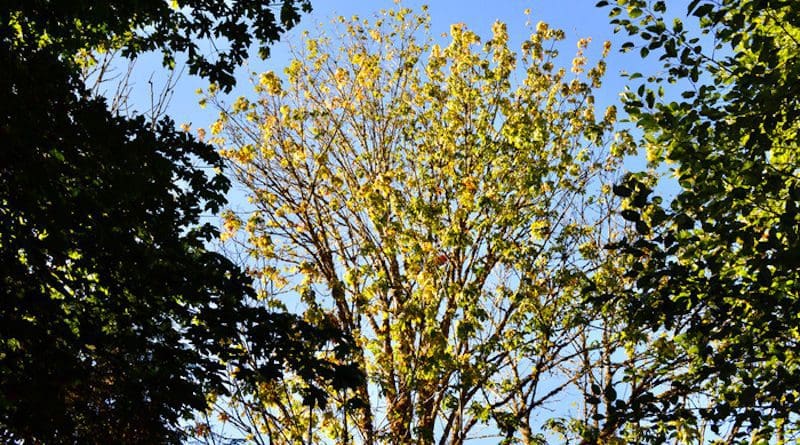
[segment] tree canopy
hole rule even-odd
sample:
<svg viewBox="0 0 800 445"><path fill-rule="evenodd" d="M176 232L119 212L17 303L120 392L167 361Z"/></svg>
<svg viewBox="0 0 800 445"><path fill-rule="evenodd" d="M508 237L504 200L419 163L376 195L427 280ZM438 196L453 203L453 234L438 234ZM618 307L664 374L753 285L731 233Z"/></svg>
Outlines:
<svg viewBox="0 0 800 445"><path fill-rule="evenodd" d="M180 421L207 407L207 392L227 393L221 378L225 364L239 364L243 383L278 379L287 365L308 381L333 379L333 369L315 359L314 349L335 340L335 331L328 325L313 327L294 317L272 314L247 302L254 294L248 277L229 260L207 248L219 233L207 217L215 214L224 203L231 182L222 175L223 161L214 148L177 129L169 118L147 124L142 116L124 117L110 113L104 99L91 97L80 78L73 56L108 45L120 46L129 55L158 48L169 57L185 51L191 70L230 88L232 68L241 62L253 37L267 44L296 22L300 7L308 9L308 2L281 2L279 19L272 12L275 5L252 1L167 3L160 1L138 2L101 2L21 1L3 3L0 32L0 133L4 139L0 157L0 325L0 436L3 440L42 443L175 443L185 436ZM196 37L226 37L231 50L213 63L197 51ZM242 343L250 345L247 357L241 358Z"/></svg>
<svg viewBox="0 0 800 445"><path fill-rule="evenodd" d="M247 57L251 44L259 42L259 56L266 58L269 54L269 45L277 41L281 34L299 22L301 12L309 12L312 6L308 0L283 0L276 2L264 2L249 0L217 1L197 0L174 0L113 1L98 3L76 2L56 0L11 0L5 3L0 20L3 24L2 39L30 46L48 46L56 53L69 57L83 51L91 51L99 47L122 46L124 56L132 56L147 51L162 51L166 65L174 64L176 55L184 55L191 74L196 74L229 90L235 82L233 72ZM199 43L210 40L214 44L216 59L209 59L208 54L199 48Z"/></svg>
<svg viewBox="0 0 800 445"><path fill-rule="evenodd" d="M589 311L581 294L594 278L597 292L610 292L622 283L621 263L601 249L626 231L609 186L632 140L625 134L614 135L615 108L596 110L593 92L602 82L608 45L589 46L589 39L580 40L570 69L557 66L562 31L539 22L517 52L511 48L505 24L497 22L486 41L462 25L452 25L447 43L439 46L428 36L428 17L399 7L371 18L340 19L328 35L307 35L284 72L254 73L254 93L225 106L212 89L208 100L221 106L220 119L210 128L253 207L225 212L223 235L252 257L251 273L262 282L262 297L278 307L299 308L306 320L330 320L352 335L359 349L357 363L368 379L353 391L333 392L330 405L311 407L285 395L290 381L266 385L218 408L220 416L248 433L258 443L443 443L462 444L479 434L490 434L499 442L529 444L600 436L600 421L614 404L626 404L621 376L647 354L637 350L625 351L616 334L615 313ZM552 414L547 410L568 394L577 405L575 411ZM636 434L621 423L615 423L606 434ZM647 388L653 381L641 378L636 389Z"/></svg>
<svg viewBox="0 0 800 445"><path fill-rule="evenodd" d="M628 74L621 115L637 129L619 127L616 107L597 109L594 96L603 82L610 45L580 39L571 66L561 67L564 33L540 21L514 50L505 24L496 22L485 39L459 23L440 39L429 36L429 17L398 6L366 20L341 18L319 35L304 34L284 72L252 73L253 93L226 105L224 96L236 83L234 72L257 42L260 56L311 7L307 0L160 0L89 2L10 0L0 10L0 322L0 441L14 443L178 443L191 437L211 443L463 443L482 436L504 443L790 443L800 438L799 292L800 194L798 135L800 4L787 0L691 0L684 11L663 0L601 0L617 32L628 36L620 49L636 52L658 72ZM85 62L109 48L129 58L159 50L167 69L185 60L190 72L212 82L204 99L221 109L207 144L167 119L121 116L84 84ZM648 170L623 174L625 156L639 152L647 158ZM224 197L234 182L245 190L248 204L229 208ZM654 197L653 189L665 183L675 198Z"/></svg>
<svg viewBox="0 0 800 445"><path fill-rule="evenodd" d="M95 437L98 441L158 441L161 421L171 426L187 406L200 406L198 384L213 385L217 367L209 354L228 355L215 339L233 338L236 326L235 310L241 297L248 293L246 282L233 264L203 247L214 234L212 227L196 225L201 212L217 209L223 203L228 181L220 176L209 178L193 165L198 161L220 166L220 159L211 148L175 131L167 120L154 131L140 118L131 120L110 115L103 100L81 100L72 74L48 54L32 53L23 62L4 51L2 119L4 143L0 173L2 188L2 230L0 234L3 276L2 328L4 338L1 377L3 426L22 437L69 442Z"/></svg>
<svg viewBox="0 0 800 445"><path fill-rule="evenodd" d="M691 1L682 17L668 20L667 2L619 1L611 8L612 23L634 38L625 47L638 50L645 59L659 59L664 69L625 95L625 109L644 133L642 143L652 164L670 164L680 190L670 202L650 196L653 180L641 174L632 175L615 190L629 202L626 217L636 222L640 234L617 246L637 260L629 274L636 282L627 297L631 326L667 335L674 343L663 350L657 368L670 379L671 389L658 397L648 394L648 402L632 417L650 419L665 428L650 438L657 444L670 437L686 441L703 440L703 425L730 443L759 443L773 439L786 444L797 432L799 377L797 316L800 305L798 282L798 242L800 186L798 172L798 74L800 70L800 4L789 1ZM681 356L690 360L684 367L674 364ZM680 98L667 99L679 84Z"/></svg>

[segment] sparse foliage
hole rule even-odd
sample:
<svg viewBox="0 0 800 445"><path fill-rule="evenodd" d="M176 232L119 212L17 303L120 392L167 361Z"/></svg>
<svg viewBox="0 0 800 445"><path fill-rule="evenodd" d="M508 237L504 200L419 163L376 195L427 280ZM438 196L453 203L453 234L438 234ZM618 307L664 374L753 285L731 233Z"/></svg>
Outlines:
<svg viewBox="0 0 800 445"><path fill-rule="evenodd" d="M247 214L231 211L224 214L224 237L239 244L252 258L251 272L262 282L261 297L278 307L298 309L308 321L330 320L351 335L361 350L356 363L368 378L356 391L337 393L326 407L310 406L286 395L286 382L248 394L251 404L233 402L227 414L247 412L249 431L260 431L262 443L345 442L354 437L364 443L460 443L479 434L492 434L509 443L541 443L543 431L581 437L597 436L604 405L619 401L613 386L621 383L621 370L638 360L637 351L621 351L612 314L592 314L581 303L590 276L598 286L588 292L610 292L619 285L618 266L601 248L623 230L607 185L631 145L627 134L612 135L616 109L595 110L593 93L605 73L605 61L587 59L588 39L580 40L571 70L557 67L558 43L565 34L540 22L518 52L510 50L505 24L494 23L492 37L484 42L462 25L452 25L447 45L436 44L428 37L428 18L401 9L388 11L373 20L338 20L339 38L307 36L282 76L271 71L254 76L255 95L226 106L211 130L254 209ZM566 394L576 395L580 408L558 420L544 410Z"/></svg>

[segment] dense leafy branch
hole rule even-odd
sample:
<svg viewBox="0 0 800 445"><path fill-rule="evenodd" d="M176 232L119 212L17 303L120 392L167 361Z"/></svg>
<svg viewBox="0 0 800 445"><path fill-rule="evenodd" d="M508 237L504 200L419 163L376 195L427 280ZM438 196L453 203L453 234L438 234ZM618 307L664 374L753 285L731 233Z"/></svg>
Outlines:
<svg viewBox="0 0 800 445"><path fill-rule="evenodd" d="M652 163L671 162L680 190L668 206L658 197L649 198L653 180L634 174L615 191L628 199L629 211L624 215L637 224L639 235L617 246L637 259L639 265L629 272L636 284L627 296L631 326L647 326L654 332L669 333L675 348L666 349L660 371L669 376L673 387L687 396L661 399L662 404L651 404L634 415L654 420L665 427L664 434L653 439L699 440L703 432L695 427L702 421L731 444L772 437L785 444L796 431L798 369L796 364L798 296L798 154L798 39L800 35L797 2L769 1L691 1L684 16L698 19L698 27L687 26L678 18L667 24L666 2L620 1L612 9L613 23L640 42L642 57L658 50L665 71L626 95L626 110L644 132L643 144ZM693 87L680 93L680 100L667 101L658 93L664 83L689 81ZM687 366L675 368L669 358L684 353L689 359ZM698 408L686 409L686 397Z"/></svg>
<svg viewBox="0 0 800 445"><path fill-rule="evenodd" d="M186 55L190 73L206 78L228 90L235 84L234 69L246 59L252 44L259 41L259 55L265 59L269 54L269 45L277 41L282 33L297 24L301 12L310 12L312 6L308 0L283 0L275 2L263 2L248 0L221 1L187 0L166 1L162 0L125 1L93 3L52 0L13 0L5 3L0 21L3 25L2 39L26 45L47 45L55 52L70 57L82 51L91 51L95 49L121 47L123 56L130 57L148 51L162 51L166 65L174 65L176 55ZM210 58L200 47L205 42L210 42L215 49L215 58Z"/></svg>
<svg viewBox="0 0 800 445"><path fill-rule="evenodd" d="M207 247L219 234L211 224L199 222L202 214L216 214L223 205L231 182L222 175L223 161L214 148L175 128L172 120L119 115L110 111L105 101L89 93L79 74L81 56L111 46L130 56L157 48L168 57L187 52L190 70L230 88L234 81L230 75L254 37L266 45L295 22L300 8L308 9L308 2L280 2L280 19L271 12L277 5L251 1L167 3L161 1L111 2L12 1L4 3L0 16L0 129L4 144L0 156L0 425L2 441L33 443L177 443L184 437L182 422L208 407L208 396L229 394L223 378L235 366L241 386L252 387L279 379L289 367L305 382L298 393L321 405L320 387L347 387L359 380L359 371L344 365L347 343L330 323L314 324L252 304L255 296L250 280L237 265ZM197 52L197 36L228 38L231 48L214 63ZM330 359L320 360L318 349L329 351Z"/></svg>

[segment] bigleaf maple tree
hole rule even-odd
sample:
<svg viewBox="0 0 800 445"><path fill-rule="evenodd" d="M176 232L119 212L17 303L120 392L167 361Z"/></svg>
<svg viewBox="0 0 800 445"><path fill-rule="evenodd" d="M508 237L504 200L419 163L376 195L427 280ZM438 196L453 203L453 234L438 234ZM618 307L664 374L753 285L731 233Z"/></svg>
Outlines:
<svg viewBox="0 0 800 445"><path fill-rule="evenodd" d="M435 44L428 34L428 17L402 9L385 11L373 20L338 20L339 38L307 36L284 73L266 72L253 76L255 94L225 106L212 88L207 100L222 107L220 118L210 129L254 208L225 212L223 236L251 257L251 273L262 282L261 297L275 306L299 310L308 321L328 320L352 335L360 351L356 363L368 377L358 389L334 393L331 404L315 406L287 395L291 380L259 387L222 407L220 415L263 443L325 442L398 443L464 443L481 431L507 443L539 443L547 437L598 437L600 420L613 404L625 404L620 375L641 358L640 351L622 349L612 312L592 313L583 304L583 291L594 278L597 293L622 285L621 264L600 248L626 230L614 210L617 203L609 186L633 140L625 133L614 135L615 109L596 110L593 97L605 71L602 45L589 63L589 39L580 40L571 68L557 67L558 48L563 32L540 22L518 52L510 48L505 24L494 23L491 37L484 41L462 25L452 25L447 45ZM571 395L579 412L552 414L545 408Z"/></svg>

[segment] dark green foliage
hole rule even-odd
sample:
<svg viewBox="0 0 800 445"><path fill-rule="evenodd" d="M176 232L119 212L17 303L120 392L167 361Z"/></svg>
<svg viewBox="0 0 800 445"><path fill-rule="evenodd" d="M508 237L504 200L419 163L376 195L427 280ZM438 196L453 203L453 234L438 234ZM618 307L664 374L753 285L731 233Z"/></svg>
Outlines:
<svg viewBox="0 0 800 445"><path fill-rule="evenodd" d="M261 2L188 2L185 16L167 8L163 1L111 2L23 1L5 3L0 31L0 275L0 440L5 442L64 443L174 443L183 439L179 421L206 407L206 393L225 394L223 363L240 368L243 384L275 380L289 367L306 380L309 399L321 399L319 385L353 386L360 372L319 360L314 352L327 345L335 345L334 356L343 362L348 349L339 332L331 326L313 327L291 316L272 314L252 304L254 293L245 274L229 260L205 247L219 233L201 217L219 212L231 183L220 172L224 164L214 148L178 131L169 119L152 126L141 117L128 118L110 114L104 99L90 98L68 57L81 49L88 50L133 28L144 30L122 44L130 54L157 48L169 55L187 51L191 69L229 88L233 83L231 71L241 60L252 36L267 43L298 19L295 2L285 1L279 21L265 12L273 7ZM197 53L193 38L210 33L229 38L232 49L213 64ZM244 360L240 344L250 348Z"/></svg>
<svg viewBox="0 0 800 445"><path fill-rule="evenodd" d="M666 2L620 1L611 9L612 23L636 39L623 47L662 61L665 71L628 93L624 100L630 117L643 131L651 163L673 162L680 191L668 207L657 197L649 199L651 180L641 175L632 175L614 191L629 200L625 218L636 222L641 236L615 247L639 259L639 266L629 271L637 284L627 297L631 329L647 328L654 335L669 333L675 340L654 371L669 376L672 387L657 398L647 393L648 401L630 416L666 423L677 420L667 431L685 430L701 419L709 422L711 430L734 441L776 437L779 442L787 438L800 411L800 376L798 318L800 311L800 150L796 136L800 126L800 3L793 1L745 0L691 1L684 17L699 19L699 32L694 34L678 19L666 20ZM662 86L673 82L685 88L678 101L663 101Z"/></svg>
<svg viewBox="0 0 800 445"><path fill-rule="evenodd" d="M190 73L202 76L229 90L235 82L233 71L247 56L249 48L254 41L260 42L259 53L264 58L269 55L269 44L274 43L284 31L292 27L299 21L301 12L309 12L312 6L308 0L282 0L278 2L246 0L219 1L215 0L177 0L172 4L165 0L141 0L98 2L54 0L10 0L4 3L5 10L0 11L0 22L6 27L1 38L22 40L29 45L36 45L45 34L49 45L62 54L71 55L79 50L95 48L99 45L123 45L123 55L130 56L146 51L158 50L164 54L166 64L173 64L175 55L185 53ZM216 59L210 59L200 49L199 45L211 39L217 51ZM19 24L18 31L6 25L14 22Z"/></svg>
<svg viewBox="0 0 800 445"><path fill-rule="evenodd" d="M0 310L0 424L22 436L57 442L82 442L91 437L99 443L130 442L161 442L186 409L204 407L203 387L218 385L219 364L211 356L225 357L231 352L216 340L236 338L236 314L242 298L250 292L245 279L233 264L203 246L216 232L210 225L197 225L200 212L218 210L229 182L221 176L208 177L192 164L222 165L212 148L174 130L171 122L165 120L152 132L143 118L129 119L110 115L103 100L83 100L81 86L54 56L46 51L21 53L4 46L2 55L0 130L5 144L0 156L0 266L3 283Z"/></svg>

